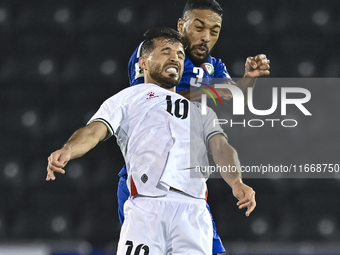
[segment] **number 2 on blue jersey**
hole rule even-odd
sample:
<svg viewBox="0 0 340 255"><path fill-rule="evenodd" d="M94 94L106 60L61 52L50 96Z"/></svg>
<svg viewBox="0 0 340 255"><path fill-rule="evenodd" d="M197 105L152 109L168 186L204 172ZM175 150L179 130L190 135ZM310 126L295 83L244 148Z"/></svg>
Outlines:
<svg viewBox="0 0 340 255"><path fill-rule="evenodd" d="M198 67L193 67L193 73L197 74L195 79L195 77L194 77L190 79L190 84L191 86L200 87L201 85L204 73L204 70L202 68Z"/></svg>

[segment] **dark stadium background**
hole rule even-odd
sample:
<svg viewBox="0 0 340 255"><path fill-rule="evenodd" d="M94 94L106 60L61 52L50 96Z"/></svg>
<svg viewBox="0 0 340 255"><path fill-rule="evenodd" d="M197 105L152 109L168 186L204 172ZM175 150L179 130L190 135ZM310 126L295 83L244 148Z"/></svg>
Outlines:
<svg viewBox="0 0 340 255"><path fill-rule="evenodd" d="M119 172L124 162L114 138L103 143L82 158L68 163L65 176L58 175L55 182L45 182L48 154L61 147L76 129L82 127L105 99L128 86L127 65L130 56L141 41L143 33L152 26L169 26L174 28L186 1L142 0L54 0L0 0L0 198L0 254L115 254L120 226L118 219L116 192ZM245 58L264 52L271 61L271 78L339 78L340 74L340 3L336 0L245 0L231 1L219 0L224 12L222 33L212 55L224 60L231 77L242 77ZM340 182L334 179L245 179L257 193L258 207L248 219L236 207L236 200L222 179L209 180L209 203L221 237L230 254L340 254L340 206L339 202ZM324 130L316 118L297 132L283 130L265 129L267 136L252 129L229 130L230 142L238 151L242 162L247 164L260 163L262 158L273 163L293 163L302 157L304 163L338 163L338 90L335 86L322 88L323 83L320 79L320 88L313 87L312 96L320 104L313 107L331 128ZM266 87L256 86L257 91L267 93Z"/></svg>

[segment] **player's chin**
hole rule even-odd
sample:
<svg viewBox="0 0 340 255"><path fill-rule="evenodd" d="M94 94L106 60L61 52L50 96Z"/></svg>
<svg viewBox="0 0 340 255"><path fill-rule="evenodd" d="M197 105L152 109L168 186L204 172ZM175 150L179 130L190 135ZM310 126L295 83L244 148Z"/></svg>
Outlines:
<svg viewBox="0 0 340 255"><path fill-rule="evenodd" d="M193 59L196 63L199 62L197 63L202 63L206 61L207 60L209 55L207 54L201 55L203 54L192 54L193 58Z"/></svg>
<svg viewBox="0 0 340 255"><path fill-rule="evenodd" d="M178 85L180 80L180 77L178 75L172 74L171 76L166 78L165 82L167 85L167 87L174 87Z"/></svg>
<svg viewBox="0 0 340 255"><path fill-rule="evenodd" d="M179 75L178 74L170 73L165 73L165 75L164 75L167 79L176 80L176 81L179 80Z"/></svg>

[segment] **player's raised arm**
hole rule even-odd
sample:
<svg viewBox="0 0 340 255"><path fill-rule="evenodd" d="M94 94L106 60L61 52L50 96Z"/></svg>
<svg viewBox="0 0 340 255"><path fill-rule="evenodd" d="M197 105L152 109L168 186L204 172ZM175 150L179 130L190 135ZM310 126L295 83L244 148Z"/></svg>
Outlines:
<svg viewBox="0 0 340 255"><path fill-rule="evenodd" d="M54 172L65 174L64 168L69 161L82 156L96 146L98 142L102 140L107 136L108 132L107 127L103 123L99 122L93 122L85 127L78 129L71 137L62 148L52 153L48 158L47 176L46 179L47 181L51 180L55 180Z"/></svg>
<svg viewBox="0 0 340 255"><path fill-rule="evenodd" d="M209 139L209 147L214 159L215 163L221 166L227 166L223 169L228 169L233 171L221 171L221 175L228 184L232 189L233 195L239 200L237 206L242 209L247 207L246 216L249 216L251 212L255 209L256 205L255 197L255 193L253 189L242 182L240 167L240 164L236 150L228 143L224 135L218 134Z"/></svg>
<svg viewBox="0 0 340 255"><path fill-rule="evenodd" d="M242 90L245 97L246 99L247 97L247 88L250 87L254 87L256 82L257 78L262 76L266 76L270 75L270 61L264 54L260 54L254 57L248 57L246 61L245 68L245 72L243 78L238 81L237 86Z"/></svg>

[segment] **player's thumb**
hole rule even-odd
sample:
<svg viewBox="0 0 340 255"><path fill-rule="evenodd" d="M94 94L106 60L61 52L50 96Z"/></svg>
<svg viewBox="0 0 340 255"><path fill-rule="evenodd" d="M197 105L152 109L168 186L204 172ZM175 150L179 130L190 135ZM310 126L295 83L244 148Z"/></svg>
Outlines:
<svg viewBox="0 0 340 255"><path fill-rule="evenodd" d="M251 60L250 64L253 69L256 69L257 68L257 64L255 60Z"/></svg>

